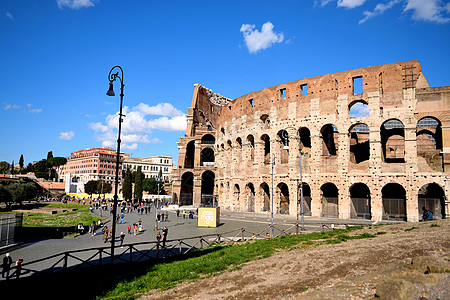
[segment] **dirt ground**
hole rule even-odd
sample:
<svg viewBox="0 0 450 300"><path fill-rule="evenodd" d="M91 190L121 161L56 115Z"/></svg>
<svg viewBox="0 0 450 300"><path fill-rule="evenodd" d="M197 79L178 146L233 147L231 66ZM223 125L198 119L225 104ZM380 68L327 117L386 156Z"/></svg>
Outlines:
<svg viewBox="0 0 450 300"><path fill-rule="evenodd" d="M187 283L179 284L176 288L166 291L151 291L140 299L374 299L375 295L382 299L450 299L450 219L417 223L407 223L385 226L374 226L352 232L351 236L365 232L378 235L374 238L351 240L333 245L307 246L279 252L271 257L245 264L240 270L225 272L219 275Z"/></svg>

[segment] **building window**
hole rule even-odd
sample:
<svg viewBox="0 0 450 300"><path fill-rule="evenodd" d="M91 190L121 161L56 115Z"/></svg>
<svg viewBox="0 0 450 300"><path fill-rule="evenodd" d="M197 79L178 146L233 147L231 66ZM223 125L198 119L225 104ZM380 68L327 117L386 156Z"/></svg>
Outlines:
<svg viewBox="0 0 450 300"><path fill-rule="evenodd" d="M353 77L353 95L356 95L363 94L363 80L362 76L357 76L359 77Z"/></svg>
<svg viewBox="0 0 450 300"><path fill-rule="evenodd" d="M302 96L306 96L308 94L307 89L307 84L302 84L304 85L300 85L301 93Z"/></svg>

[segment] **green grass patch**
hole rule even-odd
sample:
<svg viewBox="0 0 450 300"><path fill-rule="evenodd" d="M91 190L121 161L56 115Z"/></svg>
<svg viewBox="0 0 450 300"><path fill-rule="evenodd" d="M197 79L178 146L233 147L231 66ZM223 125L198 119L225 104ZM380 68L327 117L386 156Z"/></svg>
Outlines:
<svg viewBox="0 0 450 300"><path fill-rule="evenodd" d="M94 221L98 221L98 217L92 216L89 210L89 205L84 205L51 203L43 206L40 208L49 209L68 209L66 210L77 209L73 211L59 212L56 214L48 214L44 213L36 212L32 210L24 213L23 222L23 227L66 227L75 226L79 223L83 223L84 226L88 226Z"/></svg>
<svg viewBox="0 0 450 300"><path fill-rule="evenodd" d="M436 227L440 227L440 225L436 224L431 224L430 226L431 228Z"/></svg>
<svg viewBox="0 0 450 300"><path fill-rule="evenodd" d="M226 271L231 271L240 269L244 263L251 261L269 257L275 253L281 251L298 248L307 245L318 245L324 242L330 244L344 242L348 240L377 237L376 235L365 233L353 236L347 234L362 227L358 226L326 232L317 232L306 234L284 236L277 238L259 240L231 245L217 244L213 245L207 249L195 251L190 258L177 260L169 258L165 263L159 263L149 266L141 275L137 275L132 279L121 280L115 287L98 298L99 299L134 299L151 290L156 289L164 290L173 288L179 283L186 281L190 281L219 274ZM308 287L303 288L305 291Z"/></svg>
<svg viewBox="0 0 450 300"><path fill-rule="evenodd" d="M380 231L375 234L377 235L382 235L387 233L388 232Z"/></svg>

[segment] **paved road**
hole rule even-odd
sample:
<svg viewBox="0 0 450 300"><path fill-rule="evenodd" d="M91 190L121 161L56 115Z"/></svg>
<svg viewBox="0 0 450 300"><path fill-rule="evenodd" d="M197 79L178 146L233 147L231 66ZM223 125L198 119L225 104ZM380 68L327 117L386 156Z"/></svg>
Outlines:
<svg viewBox="0 0 450 300"><path fill-rule="evenodd" d="M168 240L213 234L221 234L229 232L239 228L246 228L245 236L250 237L253 233L257 234L259 233L263 236L270 232L269 226L271 222L270 215L264 215L252 213L243 213L226 211L222 211L220 219L221 225L216 228L197 227L197 219L193 219L177 217L175 211L163 210L168 212L169 216L169 222L159 222L158 226L160 233L163 226L167 227L169 231L168 236ZM67 237L60 239L46 239L30 242L9 250L10 254L14 261L20 258L27 262L46 257L66 251L78 250L106 246L111 245L103 243L103 237L100 230L97 230L94 237L89 233L75 237ZM141 215L134 212L125 214L124 223L117 224L116 236L119 236L122 231L126 233L124 245L132 243L154 241L156 240L155 219L155 213L153 209L150 213ZM287 230L294 233L296 221L295 217L276 215L274 217L275 236L281 230ZM309 217L305 217L305 224L306 232L321 230L321 220ZM144 231L136 235L127 233L127 227L142 219ZM109 228L111 224L110 220L112 215L107 211L94 210L94 214L108 220L107 224ZM235 233L229 235L234 237Z"/></svg>

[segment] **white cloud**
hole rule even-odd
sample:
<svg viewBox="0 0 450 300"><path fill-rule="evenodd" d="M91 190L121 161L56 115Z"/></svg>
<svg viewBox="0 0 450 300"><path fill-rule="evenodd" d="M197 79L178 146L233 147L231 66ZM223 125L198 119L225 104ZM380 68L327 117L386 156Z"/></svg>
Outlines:
<svg viewBox="0 0 450 300"><path fill-rule="evenodd" d="M32 104L27 104L28 110L29 108L28 112L33 113L41 113L43 110L40 108L32 108Z"/></svg>
<svg viewBox="0 0 450 300"><path fill-rule="evenodd" d="M3 109L5 110L16 109L20 109L21 107L15 104L13 104L3 103L4 107Z"/></svg>
<svg viewBox="0 0 450 300"><path fill-rule="evenodd" d="M181 111L175 108L169 103L160 103L154 106L148 106L147 104L141 103L131 109L126 106L123 109L123 114L127 116L123 118L121 139L124 143L124 149L132 150L136 150L139 143L162 143L162 141L155 139L150 139L151 130L176 131L185 131L187 122L186 117ZM106 116L104 123L98 122L89 124L90 128L95 131L95 138L102 143L102 147L113 147L117 138L118 118L118 113ZM155 118L149 117L158 115L161 117Z"/></svg>
<svg viewBox="0 0 450 300"><path fill-rule="evenodd" d="M69 140L73 139L73 138L75 135L76 134L72 131L68 131L66 132L61 132L59 136L59 139L64 140Z"/></svg>
<svg viewBox="0 0 450 300"><path fill-rule="evenodd" d="M314 2L314 6L323 6L321 7L325 6L332 1L334 0L315 0Z"/></svg>
<svg viewBox="0 0 450 300"><path fill-rule="evenodd" d="M357 103L353 105L350 110L350 116L353 117L365 117L369 116L369 106L362 103Z"/></svg>
<svg viewBox="0 0 450 300"><path fill-rule="evenodd" d="M356 7L360 6L364 4L366 0L338 0L337 6L340 7L344 7L350 9L352 9Z"/></svg>
<svg viewBox="0 0 450 300"><path fill-rule="evenodd" d="M7 13L6 11L6 17L11 20L14 20L14 18L12 14L8 11Z"/></svg>
<svg viewBox="0 0 450 300"><path fill-rule="evenodd" d="M372 12L367 10L362 13L366 16L358 22L361 24L367 21L368 19L373 17L385 13L383 12L391 8L396 4L400 3L401 0L392 0L385 4L381 3L379 3L377 4Z"/></svg>
<svg viewBox="0 0 450 300"><path fill-rule="evenodd" d="M413 10L413 19L419 21L429 21L439 23L446 23L450 21L450 18L443 16L444 13L450 13L450 4L448 3L444 6L441 0L408 0L404 11Z"/></svg>
<svg viewBox="0 0 450 300"><path fill-rule="evenodd" d="M274 26L271 22L267 22L262 25L261 31L255 30L255 25L247 24L243 24L241 27L240 32L242 32L247 47L250 53L257 53L258 51L266 49L270 47L275 43L280 43L283 41L284 37L283 33L277 33L273 31Z"/></svg>
<svg viewBox="0 0 450 300"><path fill-rule="evenodd" d="M163 144L163 141L162 141L157 138L153 138L151 141L152 144Z"/></svg>
<svg viewBox="0 0 450 300"><path fill-rule="evenodd" d="M65 7L72 9L77 9L94 6L94 2L98 1L96 0L57 0L58 7L61 9L62 9Z"/></svg>

